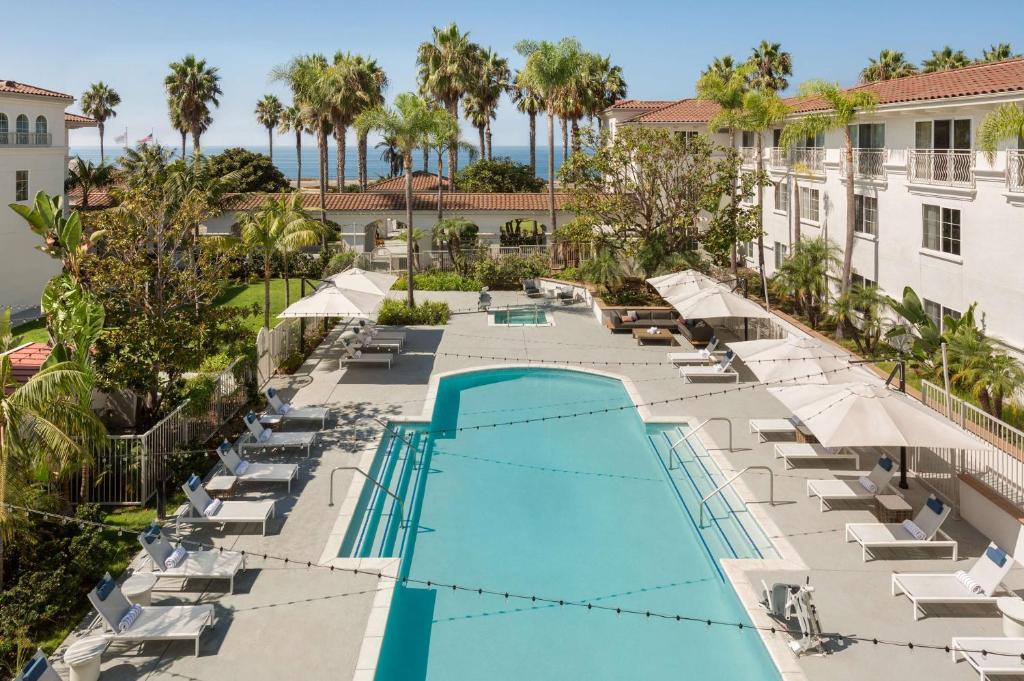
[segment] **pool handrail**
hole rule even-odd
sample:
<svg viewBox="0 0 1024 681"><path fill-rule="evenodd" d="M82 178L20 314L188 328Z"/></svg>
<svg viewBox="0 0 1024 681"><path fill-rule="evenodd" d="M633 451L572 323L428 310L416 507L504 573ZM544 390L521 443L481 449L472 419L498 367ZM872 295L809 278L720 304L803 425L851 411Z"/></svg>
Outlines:
<svg viewBox="0 0 1024 681"><path fill-rule="evenodd" d="M361 475L379 489L392 498L398 503L402 520L400 527L406 523L403 500L392 492L362 469L355 466L339 466L333 468L330 473L330 486L329 507L333 507L334 474L338 471L343 470L350 470Z"/></svg>
<svg viewBox="0 0 1024 681"><path fill-rule="evenodd" d="M733 452L733 427L731 419L727 417L711 417L704 420L674 443L670 442L669 459L669 470L674 469L673 463L674 459L672 455L676 454L676 448L688 441L690 437L707 425L710 421L726 421L729 425L729 444L728 448L729 452Z"/></svg>
<svg viewBox="0 0 1024 681"><path fill-rule="evenodd" d="M775 505L774 496L774 472L769 466L761 465L753 465L744 468L736 473L703 498L700 503L699 512L699 520L698 525L703 528L703 518L704 508L707 502L726 488L732 485L734 481L749 470L759 469L768 471L770 482L770 502L773 507Z"/></svg>

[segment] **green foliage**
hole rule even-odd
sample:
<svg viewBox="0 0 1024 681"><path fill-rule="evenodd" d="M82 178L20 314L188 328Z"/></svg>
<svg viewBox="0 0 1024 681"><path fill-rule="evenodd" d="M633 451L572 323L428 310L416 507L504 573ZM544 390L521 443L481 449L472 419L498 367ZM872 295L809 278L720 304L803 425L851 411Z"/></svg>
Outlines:
<svg viewBox="0 0 1024 681"><path fill-rule="evenodd" d="M583 281L581 268L577 267L566 267L557 273L557 278L567 281L574 282L579 282Z"/></svg>
<svg viewBox="0 0 1024 681"><path fill-rule="evenodd" d="M386 299L378 312L378 323L385 325L443 325L447 323L450 317L450 309L447 303L441 302L424 302L415 307L410 307L402 301Z"/></svg>
<svg viewBox="0 0 1024 681"><path fill-rule="evenodd" d="M188 417L199 417L205 415L208 411L217 388L216 376L205 373L200 373L185 380L182 392L182 397L186 401L183 410Z"/></svg>
<svg viewBox="0 0 1024 681"><path fill-rule="evenodd" d="M589 243L593 241L595 237L595 232L598 227L595 223L577 216L558 226L552 235L553 241L561 243Z"/></svg>
<svg viewBox="0 0 1024 681"><path fill-rule="evenodd" d="M607 293L602 296L602 300L607 304L625 306L644 306L654 304L662 304L649 291L642 288L634 287L624 287Z"/></svg>
<svg viewBox="0 0 1024 681"><path fill-rule="evenodd" d="M89 250L91 238L85 234L79 213L75 210L65 217L63 210L63 197L59 196L50 197L46 192L39 191L36 195L32 205L16 203L9 204L11 209L20 215L28 223L31 230L41 238L43 243L35 247L39 250L54 258L62 261L65 272L78 277L81 262Z"/></svg>
<svg viewBox="0 0 1024 681"><path fill-rule="evenodd" d="M349 268L354 264L357 254L353 251L343 251L331 255L320 276L323 278L328 278Z"/></svg>
<svg viewBox="0 0 1024 681"><path fill-rule="evenodd" d="M0 353L6 352L15 346L15 338L10 320L11 316L11 308L6 308L0 312Z"/></svg>
<svg viewBox="0 0 1024 681"><path fill-rule="evenodd" d="M291 191L290 184L285 176L272 162L268 156L237 147L232 147L205 160L209 172L215 177L223 177L233 172L227 191L244 193L253 192L263 192L270 193Z"/></svg>
<svg viewBox="0 0 1024 681"><path fill-rule="evenodd" d="M464 277L454 272L428 271L415 274L413 282L415 290L428 291L477 291L483 286L477 279ZM406 290L407 282L403 274L392 286L392 290Z"/></svg>
<svg viewBox="0 0 1024 681"><path fill-rule="evenodd" d="M510 255L497 259L485 258L478 261L474 266L475 278L481 286L486 286L494 290L520 290L522 279L546 276L550 273L550 267L546 258L538 254L528 256Z"/></svg>
<svg viewBox="0 0 1024 681"><path fill-rule="evenodd" d="M880 292L876 286L862 286L855 283L847 292L839 295L832 303L831 317L838 326L842 326L846 330L845 336L852 337L860 353L870 356L877 352L884 333L890 325L885 316L885 312L889 309L889 298Z"/></svg>
<svg viewBox="0 0 1024 681"><path fill-rule="evenodd" d="M792 297L798 308L808 320L812 328L817 328L827 301L828 291L827 275L838 266L838 246L822 238L816 239L804 239L794 244L792 252L776 271L771 284L777 295Z"/></svg>
<svg viewBox="0 0 1024 681"><path fill-rule="evenodd" d="M580 268L583 279L588 282L600 285L609 293L613 293L623 285L625 278L620 261L608 250L602 249L595 257L583 263Z"/></svg>
<svg viewBox="0 0 1024 681"><path fill-rule="evenodd" d="M530 165L518 163L507 157L500 157L492 160L479 159L460 169L456 176L456 184L460 191L471 192L502 193L528 193L544 191L546 183L535 175Z"/></svg>

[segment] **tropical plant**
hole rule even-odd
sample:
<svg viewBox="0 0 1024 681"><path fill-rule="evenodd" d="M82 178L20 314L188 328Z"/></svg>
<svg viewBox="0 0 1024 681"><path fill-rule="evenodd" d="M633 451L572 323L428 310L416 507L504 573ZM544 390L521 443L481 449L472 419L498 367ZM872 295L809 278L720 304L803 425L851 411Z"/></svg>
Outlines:
<svg viewBox="0 0 1024 681"><path fill-rule="evenodd" d="M447 323L451 314L448 304L444 302L424 302L415 307L397 300L388 299L383 302L378 312L378 323L385 325L443 325Z"/></svg>
<svg viewBox="0 0 1024 681"><path fill-rule="evenodd" d="M374 59L356 55L353 59L361 95L359 101L360 111L384 105L384 93L389 83L388 78L384 70ZM367 159L367 152L368 138L366 133L357 131L358 178L359 186L365 190L368 184Z"/></svg>
<svg viewBox="0 0 1024 681"><path fill-rule="evenodd" d="M408 286L407 304L411 309L415 304L413 290L414 229L413 218L412 191L413 151L429 142L431 135L450 128L450 115L446 112L431 108L423 98L411 93L404 93L396 97L393 109L379 107L365 111L357 117L355 125L361 131L376 130L391 138L402 156L405 176L405 202L406 214Z"/></svg>
<svg viewBox="0 0 1024 681"><path fill-rule="evenodd" d="M500 157L492 160L476 160L460 170L457 177L460 188L467 192L500 193L533 193L542 191L546 183L535 175L529 165L518 163L507 157Z"/></svg>
<svg viewBox="0 0 1024 681"><path fill-rule="evenodd" d="M307 131L304 119L300 108L294 105L283 109L280 117L278 130L282 133L294 133L297 164L296 188L301 190L302 150L302 134Z"/></svg>
<svg viewBox="0 0 1024 681"><path fill-rule="evenodd" d="M435 247L446 249L452 262L458 267L460 259L458 255L463 248L470 247L476 242L479 229L477 225L464 218L454 217L440 220L432 229L432 240Z"/></svg>
<svg viewBox="0 0 1024 681"><path fill-rule="evenodd" d="M544 102L532 91L526 85L521 71L517 71L513 80L513 85L510 91L510 95L518 110L529 117L529 134L530 164L531 172L536 173L536 122L537 114L545 110Z"/></svg>
<svg viewBox="0 0 1024 681"><path fill-rule="evenodd" d="M289 191L291 187L289 181L268 156L239 147L230 147L220 153L210 157L205 162L205 170L211 177L218 178L228 177L226 191L241 193L271 193Z"/></svg>
<svg viewBox="0 0 1024 681"><path fill-rule="evenodd" d="M933 50L930 57L926 59L922 62L922 72L927 73L959 69L969 65L971 61L967 56L963 50L954 50L948 45L939 50Z"/></svg>
<svg viewBox="0 0 1024 681"><path fill-rule="evenodd" d="M330 119L336 144L336 186L339 191L345 186L346 167L346 152L347 132L357 115L369 107L370 91L364 87L361 62L357 62L357 57L347 52L338 51L334 55L329 75L331 83ZM375 101L373 105L379 105L380 101Z"/></svg>
<svg viewBox="0 0 1024 681"><path fill-rule="evenodd" d="M607 291L612 293L621 288L625 280L622 264L613 252L601 248L594 257L584 262L580 267L581 275L585 281L601 286Z"/></svg>
<svg viewBox="0 0 1024 681"><path fill-rule="evenodd" d="M1008 43L992 44L989 48L983 50L982 57L975 61L979 63L989 63L1002 61L1010 59L1018 58L1022 55L1013 52L1012 46Z"/></svg>
<svg viewBox="0 0 1024 681"><path fill-rule="evenodd" d="M731 55L726 55L714 58L711 64L709 64L701 74L701 78L707 75L713 75L724 81L729 80L738 67Z"/></svg>
<svg viewBox="0 0 1024 681"><path fill-rule="evenodd" d="M756 136L756 176L755 180L757 197L758 217L757 242L759 268L763 278L765 271L765 262L763 237L764 213L764 201L763 192L765 185L770 182L765 171L763 153L764 146L763 137L765 132L772 129L784 120L790 110L772 89L754 89L744 95L742 114L742 126L744 130L754 132ZM768 82L774 77L776 86L785 80L779 81L780 76L771 75L767 76L758 76L762 82ZM762 49L766 46L763 42Z"/></svg>
<svg viewBox="0 0 1024 681"><path fill-rule="evenodd" d="M62 196L50 196L45 192L41 191L36 194L32 205L17 203L9 204L10 208L27 222L32 232L41 238L42 242L36 249L62 262L64 272L71 275L75 280L80 280L82 261L88 252L95 234L89 235L84 232L80 215L76 210L65 216Z"/></svg>
<svg viewBox="0 0 1024 681"><path fill-rule="evenodd" d="M878 100L877 94L866 90L845 91L838 84L824 81L810 81L800 85L799 94L806 97L819 97L829 104L829 110L809 114L787 125L783 130L781 142L784 147L790 148L805 140L824 133L838 130L842 132L844 139L844 152L847 168L854 168L853 143L849 128L859 115L875 110ZM854 183L846 182L846 229L840 287L841 295L849 290L852 274L852 261L856 217ZM842 327L838 327L837 336L842 339Z"/></svg>
<svg viewBox="0 0 1024 681"><path fill-rule="evenodd" d="M808 320L812 328L817 328L829 296L828 276L838 263L838 249L832 242L820 237L813 239L804 239L793 244L792 251L778 267L772 280L771 285L778 295L791 296L797 308Z"/></svg>
<svg viewBox="0 0 1024 681"><path fill-rule="evenodd" d="M470 40L468 32L462 33L454 22L443 28L433 27L432 41L420 43L417 54L419 94L441 103L454 120L459 121L459 101L474 89L479 60L479 46ZM455 190L455 175L458 170L458 156L456 148L449 148L448 153L448 172L449 186Z"/></svg>
<svg viewBox="0 0 1024 681"><path fill-rule="evenodd" d="M273 133L275 128L279 125L284 108L280 100L275 95L266 95L257 103L254 113L258 123L266 128L268 133L269 155L271 162L273 161Z"/></svg>
<svg viewBox="0 0 1024 681"><path fill-rule="evenodd" d="M628 89L621 66L611 64L610 57L605 57L598 55L591 55L588 64L590 95L588 99L589 106L587 114L598 121L598 130L602 129L603 122L600 114L606 109L617 101L626 97Z"/></svg>
<svg viewBox="0 0 1024 681"><path fill-rule="evenodd" d="M759 46L753 49L748 62L754 68L750 78L750 86L755 89L764 90L774 93L786 89L789 83L787 77L792 75L792 57L790 53L782 50L780 43L774 43L763 39Z"/></svg>
<svg viewBox="0 0 1024 681"><path fill-rule="evenodd" d="M384 134L379 142L374 147L381 150L380 159L387 164L388 170L388 177L393 178L402 174L403 163L402 152L397 146L397 142L394 137Z"/></svg>
<svg viewBox="0 0 1024 681"><path fill-rule="evenodd" d="M481 144L480 157L490 160L493 156L492 149L491 120L495 118L501 95L509 90L511 77L507 59L501 57L488 48L482 48L477 51L477 73L466 105L468 114L473 113L471 118L478 126L481 132Z"/></svg>
<svg viewBox="0 0 1024 681"><path fill-rule="evenodd" d="M977 134L977 146L986 156L990 164L994 161L994 157L1000 142L1004 140L1016 140L1024 137L1024 111L1017 104L1007 103L986 114L979 127Z"/></svg>
<svg viewBox="0 0 1024 681"><path fill-rule="evenodd" d="M183 127L187 127L192 136L193 144L193 154L198 157L200 153L200 135L209 126L210 112L210 105L219 106L218 98L222 93L218 68L208 66L205 60L198 59L190 54L180 61L170 64L170 74L165 78L164 83L169 100Z"/></svg>
<svg viewBox="0 0 1024 681"><path fill-rule="evenodd" d="M80 157L76 157L75 162L69 167L67 179L65 183L67 191L77 188L81 190L82 196L80 207L84 210L89 208L89 195L92 190L105 188L110 185L114 175L114 167L102 163L97 165Z"/></svg>
<svg viewBox="0 0 1024 681"><path fill-rule="evenodd" d="M287 254L295 249L316 244L321 238L320 224L310 219L302 208L301 194L297 193L290 196L268 197L257 210L238 214L241 238L263 261L264 296L263 315L265 328L270 328L270 296L271 262L274 253L281 253L285 258L285 289L288 291Z"/></svg>
<svg viewBox="0 0 1024 681"><path fill-rule="evenodd" d="M142 143L135 147L126 149L124 155L120 158L117 176L120 183L127 187L138 188L157 185L163 182L166 178L167 170L171 162L174 152L171 148L156 144Z"/></svg>
<svg viewBox="0 0 1024 681"><path fill-rule="evenodd" d="M117 116L115 107L119 106L121 102L120 95L112 88L102 81L90 85L88 90L84 92L81 99L82 112L96 121L100 141L101 165L105 164L104 141L105 127L106 121Z"/></svg>
<svg viewBox="0 0 1024 681"><path fill-rule="evenodd" d="M515 44L516 51L526 58L526 63L520 73L524 86L545 103L548 125L548 177L554 179L554 120L560 102L580 66L582 50L578 41L573 38L564 38L556 43L545 41L521 41ZM554 181L548 183L549 207L549 226L553 231L557 226L554 191Z"/></svg>
<svg viewBox="0 0 1024 681"><path fill-rule="evenodd" d="M14 347L14 339L13 328L11 322L11 308L0 310L0 353L4 353L10 350Z"/></svg>
<svg viewBox="0 0 1024 681"><path fill-rule="evenodd" d="M450 117L438 117L437 125L433 127L427 137L424 149L424 160L428 158L430 149L434 149L437 154L437 166L436 170L437 182L437 220L443 220L443 202L444 184L442 180L443 174L443 158L448 149L452 147L467 150L472 161L475 157L475 151L472 145L462 142L459 138L460 132L458 122Z"/></svg>
<svg viewBox="0 0 1024 681"><path fill-rule="evenodd" d="M861 81L865 83L894 79L916 74L918 70L917 66L906 60L904 52L890 49L882 49L877 58L869 58L869 65L862 70L860 76Z"/></svg>
<svg viewBox="0 0 1024 681"><path fill-rule="evenodd" d="M997 347L994 340L986 336L974 327L951 336L949 344L949 353L952 365L951 382L970 393L979 403L984 411L1002 420L1006 398L1011 398L1024 383L1024 369L1018 361Z"/></svg>
<svg viewBox="0 0 1024 681"><path fill-rule="evenodd" d="M891 325L887 320L885 313L889 306L889 298L880 292L877 286L854 284L845 294L841 294L832 301L831 310L831 317L837 326L843 326L862 354L873 355L878 349L884 334Z"/></svg>

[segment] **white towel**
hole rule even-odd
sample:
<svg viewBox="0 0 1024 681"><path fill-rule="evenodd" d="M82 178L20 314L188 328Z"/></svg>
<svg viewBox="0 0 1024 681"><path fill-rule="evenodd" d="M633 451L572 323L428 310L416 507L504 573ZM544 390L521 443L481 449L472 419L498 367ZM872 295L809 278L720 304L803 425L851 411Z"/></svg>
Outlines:
<svg viewBox="0 0 1024 681"><path fill-rule="evenodd" d="M920 528L911 520L903 520L902 525L916 540L925 540L927 535L924 531Z"/></svg>
<svg viewBox="0 0 1024 681"><path fill-rule="evenodd" d="M648 332L652 334L656 334L658 332L658 328L654 326L648 328Z"/></svg>
<svg viewBox="0 0 1024 681"><path fill-rule="evenodd" d="M264 428L258 437L259 442L265 442L271 438L273 430L269 428Z"/></svg>
<svg viewBox="0 0 1024 681"><path fill-rule="evenodd" d="M973 594L981 596L985 595L984 588L964 571L957 571L955 574L956 579L961 583Z"/></svg>
<svg viewBox="0 0 1024 681"><path fill-rule="evenodd" d="M235 473L236 476L240 476L244 474L249 467L250 463L248 460L241 460L239 464L236 466Z"/></svg>
<svg viewBox="0 0 1024 681"><path fill-rule="evenodd" d="M172 569L178 566L183 561L186 556L187 552L185 548L181 546L177 546L173 551L165 560L164 563L166 569Z"/></svg>
<svg viewBox="0 0 1024 681"><path fill-rule="evenodd" d="M280 406L279 410L278 410L281 415L286 414L290 412L291 408L290 404L288 403L282 403Z"/></svg>
<svg viewBox="0 0 1024 681"><path fill-rule="evenodd" d="M876 484L871 480L867 477L862 476L858 480L859 484L867 491L872 494L876 494L878 492L878 488Z"/></svg>
<svg viewBox="0 0 1024 681"><path fill-rule="evenodd" d="M222 501L218 498L213 500L206 508L204 511L204 515L207 517L213 517L218 512L222 505Z"/></svg>
<svg viewBox="0 0 1024 681"><path fill-rule="evenodd" d="M122 633L127 632L141 614L142 608L137 604L133 604L121 619L118 624L118 631Z"/></svg>

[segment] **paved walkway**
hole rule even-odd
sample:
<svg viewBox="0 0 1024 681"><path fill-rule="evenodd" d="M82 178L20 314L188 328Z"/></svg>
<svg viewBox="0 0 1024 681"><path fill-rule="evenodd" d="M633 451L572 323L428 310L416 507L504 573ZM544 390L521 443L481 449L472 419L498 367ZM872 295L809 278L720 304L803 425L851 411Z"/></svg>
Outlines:
<svg viewBox="0 0 1024 681"><path fill-rule="evenodd" d="M297 458L302 468L301 481L287 498L274 490L246 494L245 498L276 497L278 516L266 538L253 528L241 535L203 531L195 535L234 550L285 555L300 561L318 561L338 511L327 506L330 471L333 466L352 465L371 442L360 440L368 431L362 416L420 415L431 374L503 362L469 358L461 355L495 355L519 362L540 359L571 362L602 361L652 361L652 366L592 366L632 378L643 402L698 395L716 386L709 384L685 385L664 361L664 347L638 347L628 334L611 334L596 322L588 307L555 307L554 327L488 327L483 314L459 314L445 327L410 330L408 347L390 371L364 367L346 369L339 365L335 330L296 374L274 382L296 405L329 404L340 417L311 459ZM922 551L862 563L859 548L842 540L844 522L874 520L865 507L821 513L805 494L805 479L832 475L821 468L786 470L772 458L771 445L758 443L745 424L750 417L788 416L785 410L762 386L724 396L690 399L652 406L654 416L728 416L733 420L735 452L720 451L723 465L735 469L754 463L770 465L776 473L776 506L765 503L767 481L761 475L748 478L744 493L770 520L769 533L800 570L786 570L781 562L745 564L745 579L801 582L809 575L822 622L827 630L857 635L947 645L952 635L1001 635L1000 620L992 607L933 612L937 615L913 623L909 601L888 595L891 571L949 571L969 568L988 542L964 522L950 521L946 529L961 542L958 562ZM250 558L250 568L229 596L220 584L189 583L184 590L159 594L158 603L214 602L218 619L213 633L204 637L199 658L192 656L188 642L111 649L103 660L106 679L352 679L378 584L368 575L342 574ZM845 679L974 679L966 664L953 665L945 652L897 649L861 643L833 649L831 655L786 662L814 681ZM475 293L418 293L418 299L446 300L456 309L475 308ZM725 425L711 424L704 435L710 446L725 445ZM520 294L496 292L496 305L527 302ZM336 474L336 494L342 495L351 482L348 471ZM1024 571L1015 568L1008 582L1024 590ZM922 488L912 481L911 500L916 507L923 497Z"/></svg>

